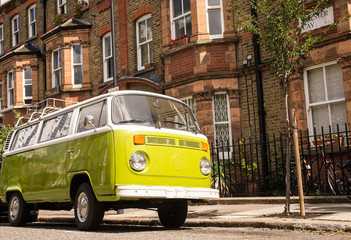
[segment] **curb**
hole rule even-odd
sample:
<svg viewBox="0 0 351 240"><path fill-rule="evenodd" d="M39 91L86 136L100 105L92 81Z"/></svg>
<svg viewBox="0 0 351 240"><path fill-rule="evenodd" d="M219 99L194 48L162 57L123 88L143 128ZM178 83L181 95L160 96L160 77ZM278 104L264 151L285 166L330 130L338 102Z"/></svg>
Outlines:
<svg viewBox="0 0 351 240"><path fill-rule="evenodd" d="M285 204L286 198L284 197L249 197L251 198L243 197L237 197L233 198L221 198L216 200L198 201L192 201L192 205L233 205L254 204ZM333 196L328 195L328 196L304 196L304 202L312 204L313 203L351 203L351 201L345 196ZM290 203L295 204L299 203L299 197L294 196L290 198Z"/></svg>
<svg viewBox="0 0 351 240"><path fill-rule="evenodd" d="M245 227L262 228L300 230L319 231L336 232L338 231L351 232L351 227L349 223L341 221L333 222L319 220L301 219L287 219L285 218L280 221L275 218L249 218L245 219L224 220L206 219L187 219L183 227ZM158 219L139 219L141 218L127 219L122 218L120 219L113 219L115 220L107 219L103 220L103 224L108 224L132 226L158 226L162 227L162 226ZM75 222L74 218L39 218L38 222L55 223L59 222L62 223L70 223L74 224Z"/></svg>

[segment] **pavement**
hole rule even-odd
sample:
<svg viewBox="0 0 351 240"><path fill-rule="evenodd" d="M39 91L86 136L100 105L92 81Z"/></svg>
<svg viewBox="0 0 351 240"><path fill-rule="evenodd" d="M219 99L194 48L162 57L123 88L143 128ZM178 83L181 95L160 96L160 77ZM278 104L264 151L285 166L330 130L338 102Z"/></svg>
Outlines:
<svg viewBox="0 0 351 240"><path fill-rule="evenodd" d="M344 196L314 196L305 198L305 205L306 217L299 216L300 210L299 201L297 197L292 197L290 208L293 216L287 217L283 215L285 203L285 197L266 197L232 198L222 198L218 200L211 200L204 203L191 203L189 206L188 215L184 227L252 227L282 229L296 229L318 231L338 231L351 232L351 201ZM106 211L103 223L133 226L161 226L158 218L156 209L147 210L141 209L125 209L123 214L119 214L115 211ZM47 222L74 223L74 211L45 211L41 210L39 213L39 222Z"/></svg>

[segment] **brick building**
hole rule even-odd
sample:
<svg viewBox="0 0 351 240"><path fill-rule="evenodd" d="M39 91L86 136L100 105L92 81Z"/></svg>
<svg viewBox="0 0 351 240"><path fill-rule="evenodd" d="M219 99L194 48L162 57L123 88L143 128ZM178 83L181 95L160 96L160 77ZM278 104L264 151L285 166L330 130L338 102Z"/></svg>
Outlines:
<svg viewBox="0 0 351 240"><path fill-rule="evenodd" d="M64 103L56 101L55 105L61 107L76 101L81 101L106 92L114 86L113 76L111 23L110 0L85 1L83 5L78 5L76 1L64 0L8 0L0 6L0 65L1 113L4 124L13 124L14 120L13 110L22 115L29 113L41 103L39 107L50 102L52 98L66 100ZM135 2L115 1L115 22L117 85L121 90L130 89L150 91L162 93L161 84L162 64L159 56L162 49L161 40L161 34L156 31L160 24L160 8L157 1L141 1ZM155 12L151 21L145 16L150 16L152 11ZM136 37L138 33L138 42Z"/></svg>
<svg viewBox="0 0 351 240"><path fill-rule="evenodd" d="M350 20L339 23L336 28L329 30L321 43L310 54L309 59L303 62L298 71L291 79L289 89L289 108L296 110L298 128L305 134L308 128L310 136L316 127L316 134L321 134L321 127L324 127L324 133L329 132L329 124L331 127L331 131L336 133L338 124L340 132L345 130L345 122L350 127L351 118L350 87L350 46ZM258 109L256 81L254 70L254 53L251 34L238 32L239 41L237 54L238 68L241 72L240 79L242 122L243 135L248 137L251 126L251 133L258 132ZM279 80L268 65L269 54L262 47L260 53L261 58L260 67L262 78L264 109L263 113L268 134L285 132L285 118L283 90ZM309 29L314 35L326 30L328 26L349 13L349 2L342 0L337 0L330 3L329 7L313 21L314 28ZM250 8L247 2L243 2L241 6L250 14Z"/></svg>
<svg viewBox="0 0 351 240"><path fill-rule="evenodd" d="M235 19L227 1L221 0L142 0L138 1L114 0L117 84L121 90L128 89L135 89L163 93L183 100L192 107L203 130L210 140L229 141L254 134L258 135L258 105L256 83L254 69L252 35L234 31L233 26ZM25 115L37 103L50 98L56 98L72 101L80 101L106 92L114 86L112 74L112 33L110 0L86 0L81 14L77 14L74 9L77 3L73 0L8 0L0 6L0 66L1 112L4 124L13 123L13 110ZM311 52L311 58L303 64L301 71L291 80L290 106L297 110L299 128L304 130L315 126L340 124L346 121L351 112L351 103L349 71L351 67L350 28L349 22L344 22L331 32L317 49ZM285 123L284 100L280 83L267 65L267 53L261 48L261 63L264 111L265 126L268 133L284 132ZM335 0L328 11L333 14L333 20L346 15L349 7L346 0ZM53 24L53 18L63 16L62 23ZM242 5L250 14L248 2L243 0ZM315 86L327 86L322 89ZM324 95L319 94L323 89Z"/></svg>

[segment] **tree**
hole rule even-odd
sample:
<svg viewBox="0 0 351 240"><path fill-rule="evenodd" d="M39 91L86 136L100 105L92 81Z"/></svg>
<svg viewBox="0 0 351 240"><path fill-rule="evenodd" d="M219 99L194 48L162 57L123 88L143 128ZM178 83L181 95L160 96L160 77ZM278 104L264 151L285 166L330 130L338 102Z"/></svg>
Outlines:
<svg viewBox="0 0 351 240"><path fill-rule="evenodd" d="M314 17L319 16L330 5L331 1L327 0L318 0L306 2L302 0L250 0L251 14L248 14L233 1L232 6L236 15L236 21L235 28L239 31L249 32L258 38L259 43L270 53L270 66L280 80L283 90L285 104L286 126L286 145L287 149L286 160L286 198L285 213L290 214L290 152L290 126L289 117L288 94L289 81L291 77L300 65L302 60L306 60L309 56L309 52L313 49L323 40L323 36L327 33L329 29L334 27L340 22L349 18L349 15L337 20L335 23L327 27L317 35L312 32L304 30Z"/></svg>
<svg viewBox="0 0 351 240"><path fill-rule="evenodd" d="M8 135L12 130L14 127L12 125L8 124L9 125L4 125L0 127L0 157L2 157L2 155L4 152L4 146ZM14 109L13 112L16 122L20 119L20 116ZM18 123L21 124L22 122Z"/></svg>

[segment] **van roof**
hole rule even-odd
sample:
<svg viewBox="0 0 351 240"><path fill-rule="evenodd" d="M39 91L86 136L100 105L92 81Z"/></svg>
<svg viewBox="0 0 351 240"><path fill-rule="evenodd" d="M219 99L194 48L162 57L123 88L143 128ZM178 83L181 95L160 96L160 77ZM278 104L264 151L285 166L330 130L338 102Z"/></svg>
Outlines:
<svg viewBox="0 0 351 240"><path fill-rule="evenodd" d="M184 103L183 102L179 100L172 97L161 94L143 91L131 90L124 90L120 91L117 91L108 93L91 98L83 101L64 108L61 108L55 111L49 113L43 116L41 116L25 123L19 126L16 126L15 129L21 128L34 123L38 122L43 119L49 118L56 115L69 110L72 109L79 107L82 105L88 104L93 102L113 96L134 95L142 95L160 97L175 101L182 103Z"/></svg>

